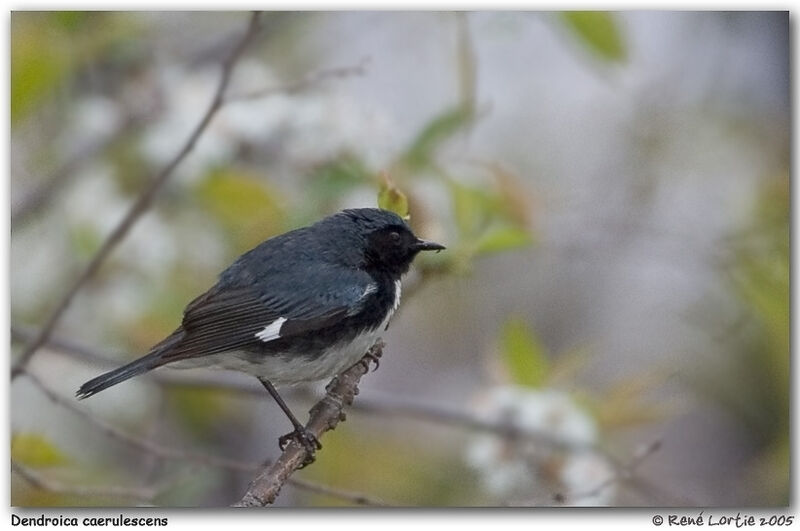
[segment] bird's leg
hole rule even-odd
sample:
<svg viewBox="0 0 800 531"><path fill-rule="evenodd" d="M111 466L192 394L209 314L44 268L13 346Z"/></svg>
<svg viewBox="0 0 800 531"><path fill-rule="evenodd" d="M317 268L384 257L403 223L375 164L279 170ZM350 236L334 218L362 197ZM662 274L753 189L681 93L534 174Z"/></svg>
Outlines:
<svg viewBox="0 0 800 531"><path fill-rule="evenodd" d="M294 439L306 449L307 456L301 467L302 468L315 461L315 450L321 449L321 444L316 437L301 424L293 414L275 388L267 379L258 378L261 383L277 403L289 419L294 427L294 431L284 435L279 438L279 447L284 450L289 441Z"/></svg>

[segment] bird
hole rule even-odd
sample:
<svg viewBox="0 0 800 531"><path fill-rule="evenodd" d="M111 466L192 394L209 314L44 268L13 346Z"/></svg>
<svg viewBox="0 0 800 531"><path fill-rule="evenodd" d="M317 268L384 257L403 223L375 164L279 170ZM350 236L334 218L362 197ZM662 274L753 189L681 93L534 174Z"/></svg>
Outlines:
<svg viewBox="0 0 800 531"><path fill-rule="evenodd" d="M321 444L297 419L275 388L333 377L357 363L387 328L401 298L401 278L421 251L442 251L443 245L417 237L403 218L393 212L378 208L358 208L340 211L309 226L293 230L268 239L242 255L220 273L216 284L186 305L180 325L142 357L84 383L75 394L80 399L87 398L112 386L165 365L178 368L205 367L237 370L255 376L273 398L293 425L294 431L278 438L281 450L293 438L306 448L309 463Z"/></svg>

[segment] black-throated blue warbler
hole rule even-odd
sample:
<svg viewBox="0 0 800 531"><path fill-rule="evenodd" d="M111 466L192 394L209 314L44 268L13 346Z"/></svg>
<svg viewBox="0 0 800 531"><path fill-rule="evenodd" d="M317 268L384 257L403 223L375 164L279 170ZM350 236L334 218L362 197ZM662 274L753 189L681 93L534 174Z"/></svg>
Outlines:
<svg viewBox="0 0 800 531"><path fill-rule="evenodd" d="M417 238L401 217L389 211L373 208L343 210L312 225L271 238L241 256L220 275L217 283L187 305L180 326L142 358L86 382L77 392L78 398L86 398L130 378L167 364L177 367L210 367L239 370L256 376L290 419L295 430L279 439L282 449L290 438L296 438L307 448L310 458L320 445L291 412L274 387L331 378L358 362L386 328L400 301L402 276L420 251L445 249L442 245Z"/></svg>

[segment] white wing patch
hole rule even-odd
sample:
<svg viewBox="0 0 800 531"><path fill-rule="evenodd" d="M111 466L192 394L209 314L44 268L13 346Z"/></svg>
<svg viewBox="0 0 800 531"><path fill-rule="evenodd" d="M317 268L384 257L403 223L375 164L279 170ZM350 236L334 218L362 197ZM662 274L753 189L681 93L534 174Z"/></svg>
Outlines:
<svg viewBox="0 0 800 531"><path fill-rule="evenodd" d="M280 338L280 330L282 325L288 320L282 317L280 317L268 325L261 331L255 334L257 338L264 342L268 342Z"/></svg>

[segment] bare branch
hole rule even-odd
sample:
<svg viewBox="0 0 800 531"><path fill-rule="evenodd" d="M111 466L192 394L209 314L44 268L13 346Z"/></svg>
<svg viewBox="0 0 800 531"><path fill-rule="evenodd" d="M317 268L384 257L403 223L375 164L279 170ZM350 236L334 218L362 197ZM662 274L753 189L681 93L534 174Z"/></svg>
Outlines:
<svg viewBox="0 0 800 531"><path fill-rule="evenodd" d="M383 418L395 416L443 425L447 425L495 434L522 440L527 439L553 448L600 453L605 457L610 458L596 446L562 440L544 431L533 431L529 429L523 429L509 421L485 419L472 412L404 397L378 394L374 392L359 398L359 401L353 404L353 411L379 415Z"/></svg>
<svg viewBox="0 0 800 531"><path fill-rule="evenodd" d="M10 469L36 488L50 492L61 494L89 497L118 498L130 498L145 502L149 502L159 494L159 489L147 487L127 487L115 485L93 486L85 486L70 484L65 484L47 477L36 471L12 460Z"/></svg>
<svg viewBox="0 0 800 531"><path fill-rule="evenodd" d="M287 480L287 484L300 489L310 492L344 500L357 505L384 507L389 505L380 500L362 493L331 487L303 479L292 477Z"/></svg>
<svg viewBox="0 0 800 531"><path fill-rule="evenodd" d="M121 221L112 231L84 270L60 301L42 328L39 334L24 350L12 368L11 375L12 380L18 376L38 349L47 341L55 326L68 307L77 293L83 286L99 269L106 259L139 219L149 208L157 194L172 175L174 170L193 149L200 137L223 104L225 92L228 86L234 66L259 29L259 12L253 12L246 31L233 50L223 63L221 76L211 103L205 113L180 150L142 192Z"/></svg>
<svg viewBox="0 0 800 531"><path fill-rule="evenodd" d="M327 68L308 74L302 78L288 84L266 88L250 92L239 94L234 94L225 98L225 103L248 101L262 98L276 94L292 94L300 92L329 79L340 78L344 78L364 75L370 58L364 57L357 65Z"/></svg>
<svg viewBox="0 0 800 531"><path fill-rule="evenodd" d="M125 118L111 133L80 149L70 156L47 177L43 181L39 186L25 196L11 212L11 232L26 222L48 205L58 191L64 188L75 175L82 165L102 153L140 125L142 118L132 115Z"/></svg>
<svg viewBox="0 0 800 531"><path fill-rule="evenodd" d="M626 463L618 464L614 464L614 474L591 489L570 496L572 499L579 500L592 497L598 495L604 490L615 483L627 481L634 479L636 470L641 464L645 460L661 448L661 440L656 440L647 445L643 448Z"/></svg>
<svg viewBox="0 0 800 531"><path fill-rule="evenodd" d="M118 366L118 362L110 359L93 348L86 346L65 338L60 337L51 333L44 345L50 348L55 349L58 353L68 357L92 364L110 368ZM12 323L10 330L12 342L29 342L34 340L37 336L41 334L41 329Z"/></svg>
<svg viewBox="0 0 800 531"><path fill-rule="evenodd" d="M162 458L192 461L203 465L226 468L243 471L252 471L260 465L256 463L245 463L240 461L204 454L193 453L162 446L152 441L128 433L118 428L78 406L74 399L64 397L54 391L37 377L25 370L23 374L47 396L51 401L72 411L80 416L105 435L129 446L155 455Z"/></svg>
<svg viewBox="0 0 800 531"><path fill-rule="evenodd" d="M319 440L325 432L336 428L339 422L345 420L344 407L352 404L358 390L358 384L361 378L369 369L369 361L382 355L383 343L378 341L365 356L363 360L334 378L326 388L326 395L310 409L310 416L306 428ZM244 507L271 505L277 497L283 485L289 478L293 472L301 467L308 457L308 450L295 440L291 440L275 463L266 467L252 482L244 496L235 506Z"/></svg>
<svg viewBox="0 0 800 531"><path fill-rule="evenodd" d="M249 384L244 381L230 381L214 376L200 376L191 374L187 375L180 369L173 369L168 366L148 373L143 377L151 379L160 385L177 385L185 387L219 389L250 395L260 398L264 397L263 387L255 383ZM97 350L87 346L59 336L52 333L45 345L61 355L100 367L111 369L120 366L120 361L110 359ZM11 324L11 339L15 342L31 341L40 333L36 328ZM134 356L127 356L128 360Z"/></svg>

